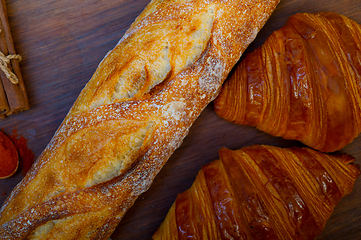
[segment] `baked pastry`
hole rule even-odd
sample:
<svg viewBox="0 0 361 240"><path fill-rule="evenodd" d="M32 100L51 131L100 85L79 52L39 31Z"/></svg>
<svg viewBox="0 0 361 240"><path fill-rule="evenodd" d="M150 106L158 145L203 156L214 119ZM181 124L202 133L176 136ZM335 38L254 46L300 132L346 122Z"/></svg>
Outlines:
<svg viewBox="0 0 361 240"><path fill-rule="evenodd" d="M361 133L361 63L360 59L361 51L361 28L359 24L346 17L334 13L304 14L299 13L290 17L286 25L280 29L272 33L262 46L249 54L239 64L224 85L220 94L214 104L215 111L221 117L238 124L255 126L260 130L275 136L279 136L286 139L298 140L310 147L326 152L331 152L342 149Z"/></svg>
<svg viewBox="0 0 361 240"><path fill-rule="evenodd" d="M329 155L307 148L283 148L259 145L255 145L234 151L224 148L219 151L220 159L205 166L200 170L191 188L177 196L164 221L154 235L153 240L167 239L252 239L256 240L273 239L313 239L321 233L334 208L343 196L351 192L356 178L361 174L358 165L353 164L354 158L347 154Z"/></svg>
<svg viewBox="0 0 361 240"><path fill-rule="evenodd" d="M278 0L240 0L220 1L153 0L145 9L132 25L117 45L100 64L90 81L83 90L49 144L24 179L17 186L1 208L0 221L0 239L108 239L112 232L139 195L148 189L156 175L173 152L181 143L191 125L208 103L216 97L224 80L247 46L255 37L278 3Z"/></svg>

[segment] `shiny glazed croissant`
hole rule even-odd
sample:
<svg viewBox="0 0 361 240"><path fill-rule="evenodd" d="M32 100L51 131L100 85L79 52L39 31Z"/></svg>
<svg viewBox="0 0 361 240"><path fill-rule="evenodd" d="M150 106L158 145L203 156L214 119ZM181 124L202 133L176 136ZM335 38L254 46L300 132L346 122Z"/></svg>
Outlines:
<svg viewBox="0 0 361 240"><path fill-rule="evenodd" d="M220 94L214 103L216 113L221 117L238 124L255 126L260 130L275 136L280 136L286 139L298 140L315 149L326 152L332 152L340 149L353 141L361 131L361 28L359 24L343 16L333 13L321 13L317 14L297 14L290 17L286 25L272 34L261 47L246 56L234 70L225 84Z"/></svg>
<svg viewBox="0 0 361 240"><path fill-rule="evenodd" d="M321 233L334 208L341 198L352 191L353 184L360 173L358 165L353 164L354 158L347 154L329 155L307 148L282 148L258 145L234 151L224 148L220 150L220 160L215 161L203 167L198 174L195 181L190 189L178 195L161 226L153 236L153 240L166 239L261 239L312 239Z"/></svg>

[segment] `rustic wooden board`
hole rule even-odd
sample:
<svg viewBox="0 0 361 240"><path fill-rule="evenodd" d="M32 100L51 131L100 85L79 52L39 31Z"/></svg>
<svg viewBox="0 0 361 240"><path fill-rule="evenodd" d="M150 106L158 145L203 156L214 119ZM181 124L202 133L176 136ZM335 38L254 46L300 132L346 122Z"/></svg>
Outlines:
<svg viewBox="0 0 361 240"><path fill-rule="evenodd" d="M23 56L21 68L28 92L31 109L0 121L0 128L9 134L14 130L28 139L29 146L37 157L43 151L78 95L95 70L98 64L108 51L112 49L129 26L145 7L149 0L117 0L113 1L99 0L34 0L30 1L20 0L9 0L7 4L10 23L17 52ZM266 144L283 147L301 144L272 137L251 127L235 125L219 118L213 111L211 103L194 124L181 147L173 155L155 180L151 188L139 198L126 215L114 233L111 239L149 239L163 220L176 195L190 187L201 166L218 158L217 150L224 146L235 149L254 144ZM277 9L247 51L261 45L270 33L283 25L289 16L298 12L310 12L331 11L339 13L361 23L361 0L282 0ZM361 239L361 178L359 178L352 193L343 199L336 209L319 239ZM13 188L23 177L20 172L7 180L0 180L0 204L2 204ZM356 162L361 164L361 135L354 142L342 150L356 157Z"/></svg>

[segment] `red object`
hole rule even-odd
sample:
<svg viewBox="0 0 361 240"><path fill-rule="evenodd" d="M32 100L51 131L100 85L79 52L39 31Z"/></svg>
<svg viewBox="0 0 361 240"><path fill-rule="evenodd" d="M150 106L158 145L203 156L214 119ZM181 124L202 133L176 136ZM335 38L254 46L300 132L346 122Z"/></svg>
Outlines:
<svg viewBox="0 0 361 240"><path fill-rule="evenodd" d="M19 158L17 150L13 143L4 133L0 131L0 179L6 178L12 176L17 170L19 163Z"/></svg>

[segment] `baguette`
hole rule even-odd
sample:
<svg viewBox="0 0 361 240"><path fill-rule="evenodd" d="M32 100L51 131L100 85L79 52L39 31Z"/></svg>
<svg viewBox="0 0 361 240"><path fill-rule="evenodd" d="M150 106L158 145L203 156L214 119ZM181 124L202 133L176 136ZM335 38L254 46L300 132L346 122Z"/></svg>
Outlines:
<svg viewBox="0 0 361 240"><path fill-rule="evenodd" d="M254 38L279 2L278 0L183 1L179 0L153 0L135 21L112 51L107 54L88 83L84 88L50 142L27 175L15 188L0 210L0 239L108 239L126 212L133 204L139 195L148 189L156 175L187 134L191 125L208 103L216 97L224 80L245 49Z"/></svg>

